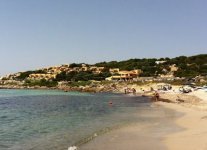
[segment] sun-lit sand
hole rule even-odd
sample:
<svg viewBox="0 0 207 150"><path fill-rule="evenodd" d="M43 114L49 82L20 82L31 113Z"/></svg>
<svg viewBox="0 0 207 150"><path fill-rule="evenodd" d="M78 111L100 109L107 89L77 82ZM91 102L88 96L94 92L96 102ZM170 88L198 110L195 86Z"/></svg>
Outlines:
<svg viewBox="0 0 207 150"><path fill-rule="evenodd" d="M161 105L166 106L164 107L170 108L183 113L185 114L184 116L179 118L176 120L176 124L181 127L185 129L182 131L167 135L163 142L169 150L206 150L207 148L207 141L206 143L207 135L207 127L206 129L207 121L207 111L196 110L192 108L185 108L185 107L173 104L167 104L162 103Z"/></svg>
<svg viewBox="0 0 207 150"><path fill-rule="evenodd" d="M157 149L162 150L166 149L171 150L207 150L207 141L206 143L207 135L207 92L199 91L195 91L189 94L181 94L181 98L189 99L186 103L182 104L178 103L171 103L157 102L152 105L154 107L160 107L169 108L170 110L174 110L174 113L170 115L173 118L170 118L169 124L161 126L154 126L151 124L148 125L144 124L131 125L117 130L112 131L96 138L92 141L84 145L79 149L84 150L130 150L134 150L138 149L143 150L148 150ZM164 97L167 98L176 99L177 95L171 92L172 93L163 93ZM160 120L160 124L162 124L162 120ZM179 128L178 131L174 129ZM165 115L168 113L167 111ZM166 126L166 128L163 127Z"/></svg>

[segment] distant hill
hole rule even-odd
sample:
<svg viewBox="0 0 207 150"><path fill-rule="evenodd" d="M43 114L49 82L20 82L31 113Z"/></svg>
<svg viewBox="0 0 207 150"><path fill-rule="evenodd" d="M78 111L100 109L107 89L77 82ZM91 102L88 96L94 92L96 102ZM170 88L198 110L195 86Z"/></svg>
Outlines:
<svg viewBox="0 0 207 150"><path fill-rule="evenodd" d="M181 56L173 58L158 58L160 59L154 58L132 59L121 61L100 62L92 65L88 64L75 64L75 63L68 65L62 65L59 67L52 67L40 69L32 71L27 71L14 74L3 78L4 79L24 80L31 76L31 74L39 74L39 76L43 76L42 74L48 74L44 76L47 77L49 73L50 74L55 74L54 80L57 81L68 80L66 81L75 80L103 80L111 75L109 71L110 68L118 68L121 70L127 70L142 69L140 76L145 77L154 77L162 75L173 75L176 77L194 77L200 75L207 76L207 54L201 54L199 55L191 56L189 57L185 56ZM84 70L84 68L92 68L88 70ZM172 71L172 67L175 69ZM100 67L102 69L100 72Z"/></svg>
<svg viewBox="0 0 207 150"><path fill-rule="evenodd" d="M178 68L178 70L174 72L174 75L180 77L193 77L199 75L207 75L207 54L202 54L198 55L188 57L186 56L181 56L173 58L161 58L157 59L155 58L131 59L123 61L100 62L95 64L97 66L102 66L108 68L119 68L122 70L124 70L141 69L143 72L141 76L155 76L159 74L164 74L163 70L168 70L169 72L169 66L175 64ZM163 63L157 63L155 62L160 62L159 61Z"/></svg>
<svg viewBox="0 0 207 150"><path fill-rule="evenodd" d="M89 64L67 64L34 70L30 71L20 72L13 74L8 75L0 78L0 85L4 88L26 88L30 87L34 88L41 87L47 87L52 88L64 85L65 86L69 86L69 88L89 85L93 85L94 81L98 83L103 80L110 79L117 77L121 80L121 77L125 79L130 76L136 80L137 76L144 77L160 77L158 78L152 78L158 81L175 81L176 77L182 77L186 77L182 81L175 83L184 84L181 82L192 81L200 81L197 83L206 83L207 73L207 54L199 54L201 55L189 56L191 57L181 56L173 58L160 58L158 59L154 58L132 59L121 61L102 62L91 65ZM139 69L139 74L131 76L129 72L138 71ZM200 75L206 77L195 77ZM110 89L110 86L104 89ZM128 74L123 74L127 72L128 69ZM115 72L112 70L119 70ZM181 79L178 78L177 82Z"/></svg>

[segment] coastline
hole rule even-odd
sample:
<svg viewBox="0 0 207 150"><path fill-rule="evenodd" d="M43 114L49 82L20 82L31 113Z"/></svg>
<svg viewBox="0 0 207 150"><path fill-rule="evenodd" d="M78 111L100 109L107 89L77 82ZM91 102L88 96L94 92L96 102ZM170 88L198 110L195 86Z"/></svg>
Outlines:
<svg viewBox="0 0 207 150"><path fill-rule="evenodd" d="M87 137L78 143L74 143L82 150L97 150L97 146L99 150L112 149L123 150L127 149L132 150L137 148L146 150L157 149L162 150L167 149L172 150L195 149L198 147L202 150L207 149L207 145L205 144L205 140L207 137L207 130L204 129L207 123L207 92L195 91L191 93L185 94L177 93L173 91L168 92L160 92L160 101L158 102L152 103L152 107L162 108L161 107L169 109L174 111L173 116L170 121L171 122L166 124L168 128L167 129L162 127L159 131L160 124L155 126L143 124L130 124L126 126L116 127L110 129L106 128L98 134L94 132L91 136ZM146 96L152 98L154 92L140 92L138 88L137 96ZM41 88L42 89L64 90L65 89L51 88L45 88ZM125 87L121 86L117 92L123 93L122 89ZM17 89L27 89L29 88L14 88ZM35 87L29 89L40 89ZM133 96L133 94L129 94L129 95ZM178 97L181 101L178 101ZM160 120L161 124L163 122Z"/></svg>
<svg viewBox="0 0 207 150"><path fill-rule="evenodd" d="M142 121L124 126L120 128L113 130L102 135L96 137L87 143L84 144L80 146L80 150L111 150L109 149L118 150L126 150L126 149L130 150L139 149L147 150L156 149L163 150L167 149L163 142L164 138L165 137L169 134L183 130L184 129L180 127L175 124L174 125L174 120L178 117L182 116L183 114L172 109L163 107L154 103L150 106L158 111L152 112L154 113L149 112L145 115L146 112L143 113L144 116L151 120L152 121ZM141 113L137 114L139 116L140 114Z"/></svg>
<svg viewBox="0 0 207 150"><path fill-rule="evenodd" d="M207 149L207 146L205 142L207 137L207 131L206 127L207 121L207 106L206 99L207 93L203 93L203 95L198 98L196 93L187 94L177 94L182 97L180 98L184 99L184 102L178 103L175 98L178 96L174 93L167 93L161 94L161 98L167 98L172 102L168 103L159 101L152 104L152 107L162 107L168 109L174 110L174 116L170 122L171 123L168 129L166 130L161 127L159 134L154 131L160 128L159 126L155 127L155 130L151 130L149 133L146 125L142 126L137 124L138 125L132 125L121 128L110 132L93 139L93 140L80 147L81 150L93 150L97 149L102 150L108 149L123 150L127 149L132 150L137 148L146 150L157 149L181 150L185 149L194 150L198 148L201 150ZM181 128L173 132L172 131L177 128ZM182 113L184 115L178 115Z"/></svg>
<svg viewBox="0 0 207 150"><path fill-rule="evenodd" d="M58 96L58 91L53 97L53 94L44 94L40 91L40 96L36 96L30 95L31 92L37 93L35 90L3 90L0 94L6 93L11 94L16 92L21 94L18 95L2 97L0 102L2 106L6 105L6 111L10 112L7 105L10 100L9 107L14 105L17 110L13 117L20 116L18 120L19 125L12 127L11 130L5 131L5 134L13 135L9 132L13 133L12 129L16 128L15 133L18 132L17 135L21 134L22 138L20 140L16 135L17 139L13 141L12 137L10 138L11 144L15 141L20 141L16 144L12 144L11 149L19 150L22 149L53 149L60 150L67 149L71 145L75 144L82 139L87 138L95 131L102 131L102 133L96 132L97 135L107 132L123 125L134 122L134 113L137 108L133 106L139 106L147 98L141 98L138 104L135 97L134 97L117 94L100 94L96 94L78 93L84 97L72 93L70 97L64 95L70 95L70 93L63 93ZM1 111L1 122L4 119L10 118L10 116L6 117L5 111ZM24 111L28 115L19 115L18 112ZM113 107L108 104L109 100L113 101ZM5 122L5 128L11 127L9 125ZM1 143L5 137L1 134ZM127 113L132 114L130 119ZM3 146L8 147L6 142ZM27 136L28 132L33 134ZM1 127L4 127L3 123Z"/></svg>
<svg viewBox="0 0 207 150"><path fill-rule="evenodd" d="M184 113L185 115L181 117L176 119L175 122L179 127L185 128L182 131L170 134L166 136L163 142L169 150L182 150L184 149L193 150L197 149L202 150L206 150L207 148L206 140L207 138L207 131L206 127L207 121L207 111L189 108L174 104L159 103L159 105Z"/></svg>
<svg viewBox="0 0 207 150"><path fill-rule="evenodd" d="M112 86L114 85L108 84L110 85L106 85L98 87L94 86L96 87L84 86L77 87L75 86L76 87L68 86L58 86L54 87L38 86L24 86L8 85L0 85L0 89L35 89L42 90L40 89L47 90L61 90L67 92L73 91L84 92L94 92L92 93L101 92L116 92L120 93L121 92Z"/></svg>

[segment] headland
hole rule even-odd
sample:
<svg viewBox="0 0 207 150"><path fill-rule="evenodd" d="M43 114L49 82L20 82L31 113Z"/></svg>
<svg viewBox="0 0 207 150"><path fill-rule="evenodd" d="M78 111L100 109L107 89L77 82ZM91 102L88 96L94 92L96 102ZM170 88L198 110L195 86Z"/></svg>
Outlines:
<svg viewBox="0 0 207 150"><path fill-rule="evenodd" d="M91 92L107 92L124 93L133 96L147 96L151 98L152 102L152 107L163 107L173 110L173 112L166 112L166 114L161 114L161 116L169 117L168 121L160 119L158 123L147 126L140 124L135 124L114 130L101 136L95 137L95 139L88 143L80 146L81 149L86 150L97 150L114 149L121 150L130 149L128 150L141 149L147 150L156 149L174 149L178 150L185 149L193 150L199 147L203 150L207 149L205 144L205 140L207 137L205 126L207 113L207 88L206 63L202 63L207 59L206 55L197 55L199 56L183 57L182 56L171 59L167 58L159 59L132 59L127 61L103 63L98 63L93 65L83 64L77 64L63 65L44 68L31 71L20 72L1 77L0 82L0 88L11 89L58 89L66 92L70 91Z"/></svg>

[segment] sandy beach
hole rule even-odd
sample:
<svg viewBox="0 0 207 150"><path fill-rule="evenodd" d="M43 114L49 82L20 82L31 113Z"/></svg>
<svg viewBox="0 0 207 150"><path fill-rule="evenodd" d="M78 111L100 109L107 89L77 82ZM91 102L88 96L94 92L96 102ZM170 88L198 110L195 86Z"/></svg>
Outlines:
<svg viewBox="0 0 207 150"><path fill-rule="evenodd" d="M164 113L160 114L162 116L159 121L154 124L135 124L124 127L110 132L96 138L90 142L80 147L81 150L130 150L140 149L141 150L150 150L154 149L165 150L186 150L184 149L193 150L207 150L207 141L206 143L207 135L207 127L206 129L207 121L207 102L206 104L207 93L198 91L187 94L181 96L182 98L186 98L189 100L186 102L181 104L179 103L174 103L156 102L152 104L152 107L163 108L163 107L173 111L164 111ZM169 98L174 99L177 95L170 93L164 93L161 97ZM166 117L168 118L166 121Z"/></svg>
<svg viewBox="0 0 207 150"><path fill-rule="evenodd" d="M179 118L176 120L176 124L185 129L182 131L167 135L163 141L167 148L167 149L172 150L182 150L186 149L191 150L206 150L207 148L207 141L206 143L207 135L207 127L206 129L207 121L207 111L200 110L196 110L191 108L185 108L185 107L173 104L171 104L161 103L161 105L165 106L165 107L173 109L180 112L184 113L184 116Z"/></svg>

